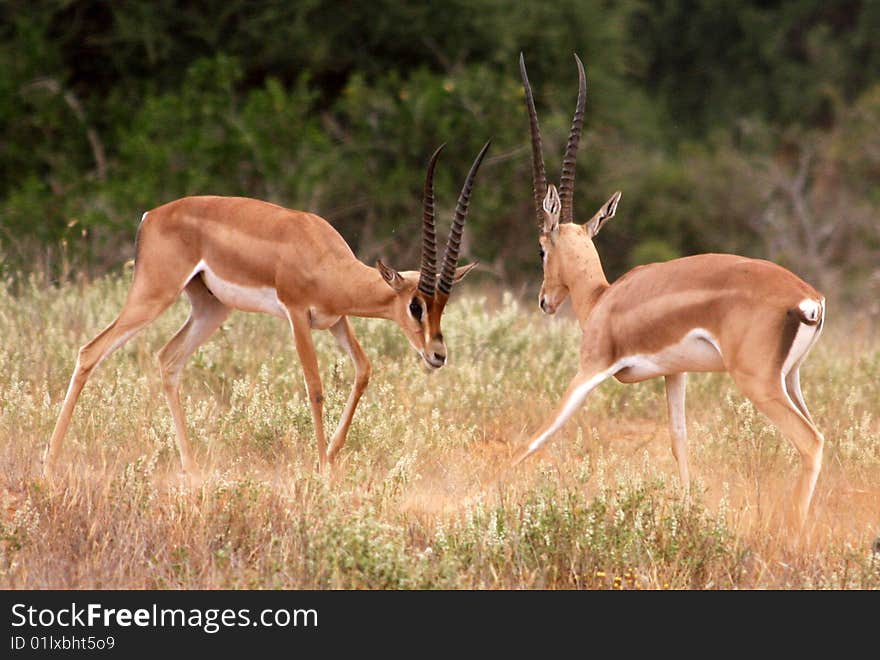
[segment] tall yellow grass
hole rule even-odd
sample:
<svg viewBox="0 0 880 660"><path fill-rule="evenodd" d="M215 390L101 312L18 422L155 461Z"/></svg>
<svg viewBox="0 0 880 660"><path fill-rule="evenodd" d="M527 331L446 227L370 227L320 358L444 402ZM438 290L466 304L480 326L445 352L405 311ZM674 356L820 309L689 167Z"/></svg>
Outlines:
<svg viewBox="0 0 880 660"><path fill-rule="evenodd" d="M197 485L183 482L154 355L188 314L183 301L104 363L84 390L62 454L66 473L51 487L40 480L40 457L56 417L78 347L113 319L122 304L127 276L48 288L37 282L0 286L0 588L879 588L880 558L870 547L880 532L880 344L875 329L836 316L832 302L827 330L801 371L805 398L828 443L807 530L795 544L787 534L780 516L799 467L795 451L720 374L690 376L688 392L691 465L696 480L690 500L682 499L669 443L661 380L635 385L606 382L541 453L514 471L506 463L553 407L575 369L579 332L573 320L543 318L528 305L474 291L454 298L443 321L451 362L437 373L425 374L399 331L388 322L356 319L357 332L375 366L333 479L315 474L316 450L300 367L286 326L268 316L237 314L188 363L183 390L191 435L204 476ZM352 368L327 333L315 333L325 386L327 424L334 426L351 386Z"/></svg>

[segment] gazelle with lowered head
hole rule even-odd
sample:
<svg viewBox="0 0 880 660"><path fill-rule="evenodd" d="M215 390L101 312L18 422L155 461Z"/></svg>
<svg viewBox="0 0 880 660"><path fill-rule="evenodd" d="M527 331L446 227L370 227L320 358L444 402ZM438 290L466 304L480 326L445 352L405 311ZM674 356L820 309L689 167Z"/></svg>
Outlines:
<svg viewBox="0 0 880 660"><path fill-rule="evenodd" d="M685 413L686 372L728 372L740 390L794 443L802 462L794 500L799 525L805 521L821 465L824 441L806 407L799 383L799 367L821 332L825 318L825 298L790 271L770 262L728 254L703 254L636 267L609 285L592 239L614 215L622 194L618 191L584 224L574 223L573 194L576 155L582 127L586 95L586 78L581 61L575 54L579 75L579 89L576 109L563 160L559 189L546 181L538 120L522 54L519 62L530 123L533 163L533 187L544 276L538 304L545 313L553 314L568 295L582 330L579 367L556 410L533 437L516 462L535 452L579 408L590 391L611 376L627 384L664 376L673 452L685 490L689 483Z"/></svg>
<svg viewBox="0 0 880 660"><path fill-rule="evenodd" d="M433 186L434 169L442 146L431 156L424 185L421 272L399 272L379 260L374 269L360 262L340 234L322 217L250 198L203 196L181 198L145 213L138 231L133 281L125 303L116 320L80 349L70 384L44 457L44 472L49 478L56 470L62 443L81 389L98 364L169 307L183 291L192 305L190 317L158 354L165 394L171 411L183 471L192 474L195 470L179 396L180 375L188 357L217 330L233 309L271 314L289 323L305 377L321 469L332 463L345 441L358 402L369 381L371 365L354 332L349 316L384 318L396 323L429 369L441 368L447 361L447 351L439 323L454 284L462 279L476 264L456 268L472 187L479 167L489 147L488 141L475 159L461 190L441 267L437 268ZM328 328L340 346L350 355L356 369L353 387L328 448L322 418L323 391L311 330Z"/></svg>

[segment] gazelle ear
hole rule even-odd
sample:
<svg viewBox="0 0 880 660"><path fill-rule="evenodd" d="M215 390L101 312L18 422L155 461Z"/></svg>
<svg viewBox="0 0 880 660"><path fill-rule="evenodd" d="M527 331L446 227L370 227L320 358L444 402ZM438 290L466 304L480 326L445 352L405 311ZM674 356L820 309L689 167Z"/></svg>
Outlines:
<svg viewBox="0 0 880 660"><path fill-rule="evenodd" d="M479 262L475 262L456 268L455 275L454 274L453 284L457 284L459 282L472 270L477 266Z"/></svg>
<svg viewBox="0 0 880 660"><path fill-rule="evenodd" d="M543 202L544 220L543 233L554 238L558 232L560 214L561 210L561 203L559 195L555 185L550 184Z"/></svg>
<svg viewBox="0 0 880 660"><path fill-rule="evenodd" d="M384 264L380 258L376 263L376 267L383 278L394 291L399 292L405 288L406 284L405 280L398 271Z"/></svg>
<svg viewBox="0 0 880 660"><path fill-rule="evenodd" d="M607 221L615 215L617 207L622 195L620 191L614 193L611 197L597 212L590 221L586 222L586 230L590 238L594 237L601 229Z"/></svg>

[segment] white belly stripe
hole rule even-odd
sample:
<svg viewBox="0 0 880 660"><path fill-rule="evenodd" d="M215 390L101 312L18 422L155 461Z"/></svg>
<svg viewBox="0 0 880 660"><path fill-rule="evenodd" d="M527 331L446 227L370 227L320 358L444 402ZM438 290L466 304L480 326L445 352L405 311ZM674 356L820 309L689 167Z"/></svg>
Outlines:
<svg viewBox="0 0 880 660"><path fill-rule="evenodd" d="M277 290L273 287L249 287L230 282L220 277L202 260L195 268L190 278L201 272L207 287L222 303L235 309L251 312L264 312L286 320L287 316L277 296Z"/></svg>
<svg viewBox="0 0 880 660"><path fill-rule="evenodd" d="M659 376L687 372L724 371L724 366L719 344L713 335L703 328L695 328L686 334L680 341L653 354L638 354L627 357L627 368L617 377L622 382L635 382Z"/></svg>

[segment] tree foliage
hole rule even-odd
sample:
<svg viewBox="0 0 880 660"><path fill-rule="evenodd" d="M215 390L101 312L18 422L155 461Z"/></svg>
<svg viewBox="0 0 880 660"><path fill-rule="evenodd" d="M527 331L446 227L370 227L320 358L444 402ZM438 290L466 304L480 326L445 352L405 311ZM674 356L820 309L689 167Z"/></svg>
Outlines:
<svg viewBox="0 0 880 660"><path fill-rule="evenodd" d="M821 285L854 288L875 270L880 241L870 218L877 218L880 169L875 126L880 104L880 7L870 2L679 0L639 1L564 0L554 3L511 3L500 0L451 0L445 3L375 2L225 2L49 0L5 0L0 8L0 255L7 268L40 266L56 271L62 245L86 267L112 269L130 257L135 229L144 210L188 194L248 195L320 213L336 226L365 261L384 254L403 267L415 266L421 187L427 157L442 141L449 144L436 174L440 212L449 217L469 162L489 136L494 146L478 178L464 255L482 260L487 274L505 284L535 276L536 258L527 124L517 66L520 51L526 57L540 115L549 174L556 178L577 92L573 51L582 56L589 76L588 117L577 170L576 208L583 220L616 189L625 191L621 211L599 241L611 278L637 263L701 251L730 250L777 259Z"/></svg>

